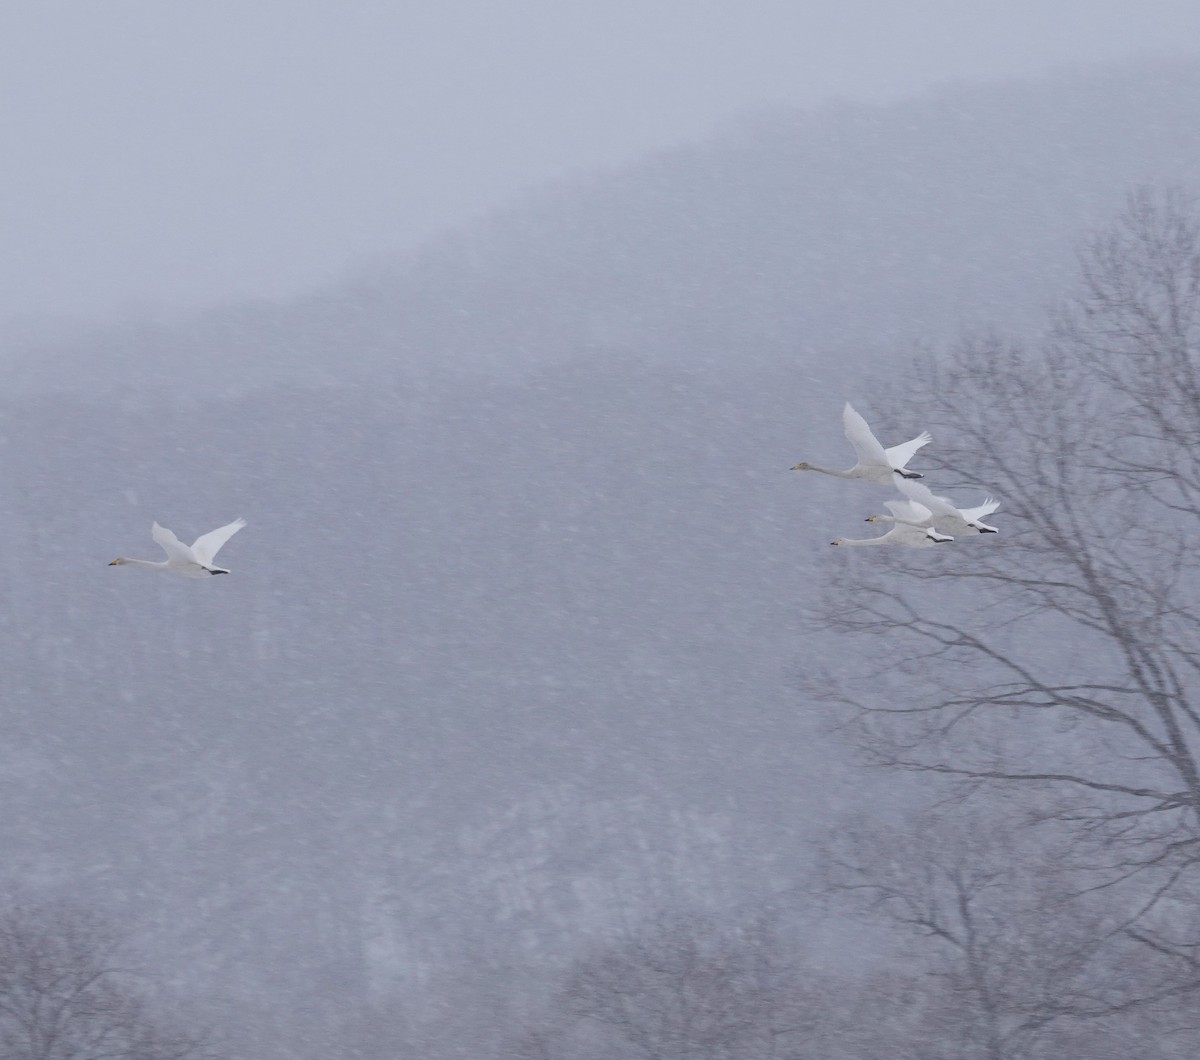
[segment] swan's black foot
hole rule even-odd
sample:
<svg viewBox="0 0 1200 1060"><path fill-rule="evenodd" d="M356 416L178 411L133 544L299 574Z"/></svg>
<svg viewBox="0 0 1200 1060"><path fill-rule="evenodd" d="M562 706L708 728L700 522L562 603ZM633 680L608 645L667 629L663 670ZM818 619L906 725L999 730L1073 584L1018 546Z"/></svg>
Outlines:
<svg viewBox="0 0 1200 1060"><path fill-rule="evenodd" d="M910 479L920 479L924 477L922 473L917 473L905 470L896 470L895 473L900 475L905 478Z"/></svg>
<svg viewBox="0 0 1200 1060"><path fill-rule="evenodd" d="M207 571L212 575L216 575L221 574L228 573L228 571L223 569L211 569Z"/></svg>
<svg viewBox="0 0 1200 1060"><path fill-rule="evenodd" d="M997 533L998 532L995 528L983 527L978 527L980 533L989 534Z"/></svg>

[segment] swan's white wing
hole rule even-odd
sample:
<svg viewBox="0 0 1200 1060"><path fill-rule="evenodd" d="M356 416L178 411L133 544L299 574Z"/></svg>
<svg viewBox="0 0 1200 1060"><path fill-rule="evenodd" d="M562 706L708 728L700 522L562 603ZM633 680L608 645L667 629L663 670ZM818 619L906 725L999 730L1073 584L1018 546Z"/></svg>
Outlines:
<svg viewBox="0 0 1200 1060"><path fill-rule="evenodd" d="M927 432L922 432L920 435L904 443L887 448L885 452L888 461L893 468L905 468L908 462L920 448L932 441L932 436Z"/></svg>
<svg viewBox="0 0 1200 1060"><path fill-rule="evenodd" d="M193 552L185 545L169 530L154 522L152 529L152 537L162 548L167 555L168 559L189 562L193 561Z"/></svg>
<svg viewBox="0 0 1200 1060"><path fill-rule="evenodd" d="M212 563L218 551L235 533L246 525L245 519L239 517L234 522L209 532L196 539L191 548L191 552L200 563L207 565Z"/></svg>
<svg viewBox="0 0 1200 1060"><path fill-rule="evenodd" d="M924 506L912 500L890 500L883 502L894 518L907 524L924 523L932 520L932 513Z"/></svg>
<svg viewBox="0 0 1200 1060"><path fill-rule="evenodd" d="M923 505L935 516L939 515L960 517L960 512L948 499L934 495L930 489L922 483L911 480L898 475L892 475L893 479L897 488L911 500Z"/></svg>
<svg viewBox="0 0 1200 1060"><path fill-rule="evenodd" d="M887 465L887 455L882 446L873 434L864 418L847 402L844 407L843 414L844 433L855 450L860 464Z"/></svg>
<svg viewBox="0 0 1200 1060"><path fill-rule="evenodd" d="M965 521L969 522L976 521L991 514L998 509L1000 503L989 496L982 505L967 509L962 509L961 513Z"/></svg>

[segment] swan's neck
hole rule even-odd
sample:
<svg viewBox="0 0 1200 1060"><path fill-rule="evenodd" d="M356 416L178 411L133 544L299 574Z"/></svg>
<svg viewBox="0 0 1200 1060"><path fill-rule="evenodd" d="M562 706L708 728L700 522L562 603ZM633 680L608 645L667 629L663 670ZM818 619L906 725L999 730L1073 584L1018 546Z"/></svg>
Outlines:
<svg viewBox="0 0 1200 1060"><path fill-rule="evenodd" d="M877 537L865 539L853 539L841 538L837 540L839 544L845 546L867 546L884 544L886 535Z"/></svg>
<svg viewBox="0 0 1200 1060"><path fill-rule="evenodd" d="M168 565L168 561L149 561L141 559L127 558L122 561L126 564L135 565L158 570L166 569Z"/></svg>

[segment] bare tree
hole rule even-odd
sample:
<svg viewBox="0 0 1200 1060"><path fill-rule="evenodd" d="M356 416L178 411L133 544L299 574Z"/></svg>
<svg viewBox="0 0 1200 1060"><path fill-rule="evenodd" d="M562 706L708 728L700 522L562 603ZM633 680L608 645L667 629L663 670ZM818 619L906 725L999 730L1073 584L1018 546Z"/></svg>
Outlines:
<svg viewBox="0 0 1200 1060"><path fill-rule="evenodd" d="M898 931L903 964L922 977L926 1016L920 1052L927 1057L975 1056L992 1060L1022 1060L1069 1055L1107 1056L1096 1042L1134 1028L1168 1047L1184 1040L1194 1048L1197 1040L1170 1021L1156 1023L1148 1009L1168 1007L1191 982L1180 983L1172 958L1147 950L1119 930L1125 912L1105 888L1079 895L1072 873L1058 862L1054 837L1044 830L1012 829L995 810L965 815L950 806L917 816L904 827L869 824L841 829L823 852L825 893L851 902ZM893 1048L913 1036L892 1017Z"/></svg>
<svg viewBox="0 0 1200 1060"><path fill-rule="evenodd" d="M930 480L956 495L983 486L1003 500L1000 536L962 540L926 555L852 558L830 596L826 617L877 665L860 676L837 674L832 693L848 705L861 747L880 765L961 780L973 788L1019 790L1028 818L1061 822L1059 857L1072 866L1077 891L1106 887L1123 902L1123 918L1106 934L1110 944L1134 942L1175 964L1179 989L1200 989L1200 933L1192 933L1200 875L1200 555L1195 546L1200 526L1200 220L1184 194L1133 194L1121 218L1081 251L1081 287L1040 346L1030 350L992 338L969 343L924 372L911 406L932 429L945 464ZM1114 1007L1136 999L1109 997Z"/></svg>
<svg viewBox="0 0 1200 1060"><path fill-rule="evenodd" d="M524 1034L521 1055L546 1060L593 1055L611 1058L623 1056L660 1060L789 1060L807 1055L803 1044L813 1021L808 992L803 988L790 962L783 959L784 949L763 922L730 927L703 916L666 919L577 961L558 1000L537 1027Z"/></svg>
<svg viewBox="0 0 1200 1060"><path fill-rule="evenodd" d="M152 1017L137 978L122 959L122 945L116 933L100 920L61 903L44 906L15 905L0 913L0 1055L7 1060L178 1060L199 1055L201 1049L197 1038L168 1032Z"/></svg>

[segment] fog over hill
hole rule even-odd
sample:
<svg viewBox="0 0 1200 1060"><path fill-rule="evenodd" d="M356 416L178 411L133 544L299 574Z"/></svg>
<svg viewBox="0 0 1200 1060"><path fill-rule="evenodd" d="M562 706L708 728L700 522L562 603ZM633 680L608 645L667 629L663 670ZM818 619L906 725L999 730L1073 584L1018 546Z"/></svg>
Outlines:
<svg viewBox="0 0 1200 1060"><path fill-rule="evenodd" d="M826 544L837 532L855 534L878 496L785 472L799 458L838 464L847 454L838 411L851 398L890 444L923 428L902 398L912 357L974 327L1030 334L1075 278L1074 247L1140 183L1193 185L1200 168L1200 63L1118 67L1027 83L940 90L907 103L766 114L623 169L539 190L413 255L292 303L222 306L192 320L137 321L65 339L12 338L5 354L10 391L0 406L4 552L2 838L13 878L84 897L129 922L166 976L227 1028L242 1056L355 1056L338 1042L353 1034L425 1042L423 1056L487 1055L583 948L662 908L739 909L794 890L811 860L805 842L845 806L883 790L830 735L796 678L839 648L813 627L810 603L846 555ZM117 554L158 558L148 530L155 519L187 540L240 514L249 524L220 554L231 575L202 585L104 565Z"/></svg>
<svg viewBox="0 0 1200 1060"><path fill-rule="evenodd" d="M30 337L13 343L14 384L110 390L192 387L230 392L273 382L372 385L407 369L491 367L506 374L529 362L624 351L691 363L791 356L811 372L832 361L840 382L848 362L860 366L954 336L965 326L1033 328L1074 275L1074 245L1089 228L1112 215L1129 189L1140 184L1189 184L1200 153L1193 103L1200 88L1200 65L1178 62L1123 66L1025 83L950 87L891 106L835 105L812 111L755 114L708 142L671 149L625 169L537 190L483 222L450 234L391 267L373 266L336 289L283 305L247 303L181 323L139 321L47 350Z"/></svg>

